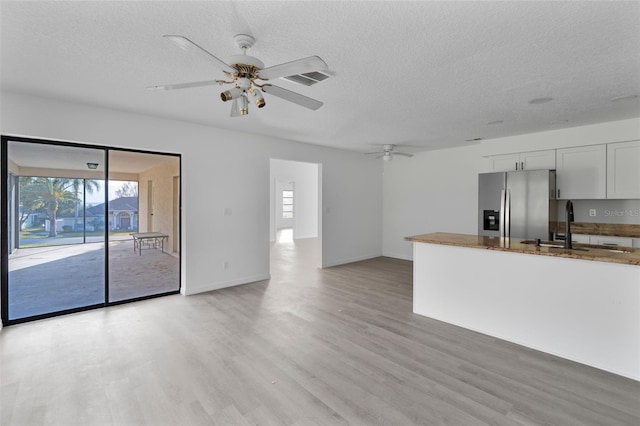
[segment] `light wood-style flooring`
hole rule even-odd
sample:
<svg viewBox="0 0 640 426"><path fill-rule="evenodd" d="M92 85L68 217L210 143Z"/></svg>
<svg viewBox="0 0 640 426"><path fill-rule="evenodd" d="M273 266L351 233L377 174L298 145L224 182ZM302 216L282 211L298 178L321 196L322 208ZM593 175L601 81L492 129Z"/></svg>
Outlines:
<svg viewBox="0 0 640 426"><path fill-rule="evenodd" d="M640 383L615 375L420 316L412 313L412 263L385 257L322 270L316 268L319 249L316 239L274 243L272 250L272 280L187 297L176 295L8 327L0 330L1 425L345 425L416 425L640 425Z"/></svg>

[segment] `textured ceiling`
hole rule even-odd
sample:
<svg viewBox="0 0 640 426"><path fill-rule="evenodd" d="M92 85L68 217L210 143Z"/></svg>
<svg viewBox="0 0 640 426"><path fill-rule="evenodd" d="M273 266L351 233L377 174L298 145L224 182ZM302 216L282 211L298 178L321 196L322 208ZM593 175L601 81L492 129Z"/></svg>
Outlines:
<svg viewBox="0 0 640 426"><path fill-rule="evenodd" d="M623 119L640 117L640 98L611 102L610 98L640 94L640 2L433 2L285 1L76 2L0 2L1 33L1 89L163 117L357 151L371 151L372 145L388 143L412 145L411 151L466 145L465 140L481 137L485 139ZM174 47L161 36L165 34L185 35L221 58L240 53L232 38L237 33L251 33L257 40L250 52L269 66L316 54L324 59L336 76L310 88L279 80L275 84L325 102L324 106L315 112L267 95L265 109L252 108L246 117L229 118L230 105L219 100L220 86L159 92L145 90L146 86L224 78L223 74L206 61ZM552 102L529 105L529 99L552 96Z"/></svg>

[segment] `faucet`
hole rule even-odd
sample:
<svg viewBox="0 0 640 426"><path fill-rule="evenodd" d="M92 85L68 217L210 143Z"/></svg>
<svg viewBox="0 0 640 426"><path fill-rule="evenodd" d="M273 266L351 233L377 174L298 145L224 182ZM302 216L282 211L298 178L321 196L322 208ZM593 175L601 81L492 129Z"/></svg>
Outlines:
<svg viewBox="0 0 640 426"><path fill-rule="evenodd" d="M574 215L573 204L571 200L568 200L566 204L565 213L566 228L565 233L565 238L564 249L572 249L572 243L571 224L574 220Z"/></svg>

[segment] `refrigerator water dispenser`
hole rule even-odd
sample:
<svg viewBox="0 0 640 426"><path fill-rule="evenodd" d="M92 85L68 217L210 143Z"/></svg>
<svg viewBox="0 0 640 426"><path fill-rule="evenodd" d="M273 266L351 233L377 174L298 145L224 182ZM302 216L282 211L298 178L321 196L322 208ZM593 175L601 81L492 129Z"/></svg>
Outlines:
<svg viewBox="0 0 640 426"><path fill-rule="evenodd" d="M499 211L493 210L484 210L484 225L483 230L491 230L498 231L500 226L499 219Z"/></svg>

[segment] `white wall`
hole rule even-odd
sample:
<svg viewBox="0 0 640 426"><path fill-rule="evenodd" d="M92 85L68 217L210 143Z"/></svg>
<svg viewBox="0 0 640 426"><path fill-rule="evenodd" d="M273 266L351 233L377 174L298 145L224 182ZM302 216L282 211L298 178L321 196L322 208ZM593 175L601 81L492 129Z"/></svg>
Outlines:
<svg viewBox="0 0 640 426"><path fill-rule="evenodd" d="M619 121L484 141L480 144L454 149L423 152L411 158L396 158L391 162L384 164L384 174L383 197L384 201L383 224L383 255L405 259L412 259L412 244L403 240L407 236L440 231L444 232L477 234L477 174L489 171L489 161L484 156L529 151L635 140L640 139L640 118Z"/></svg>
<svg viewBox="0 0 640 426"><path fill-rule="evenodd" d="M319 169L318 164L272 159L271 164L271 174L272 188L276 188L273 194L272 212L275 212L275 220L272 220L271 235L271 241L275 240L274 222L277 229L293 225L293 237L297 239L318 237L319 227ZM282 219L282 196L281 191L286 188L294 188L294 221L289 221Z"/></svg>
<svg viewBox="0 0 640 426"><path fill-rule="evenodd" d="M325 267L381 255L382 227L382 162L372 161L361 154L261 136L222 130L199 125L13 93L3 92L0 127L2 134L71 141L92 144L182 154L182 292L188 294L269 278L269 158L277 158L322 164L322 197L325 208L322 219L323 263ZM229 268L224 270L224 262L228 262Z"/></svg>

